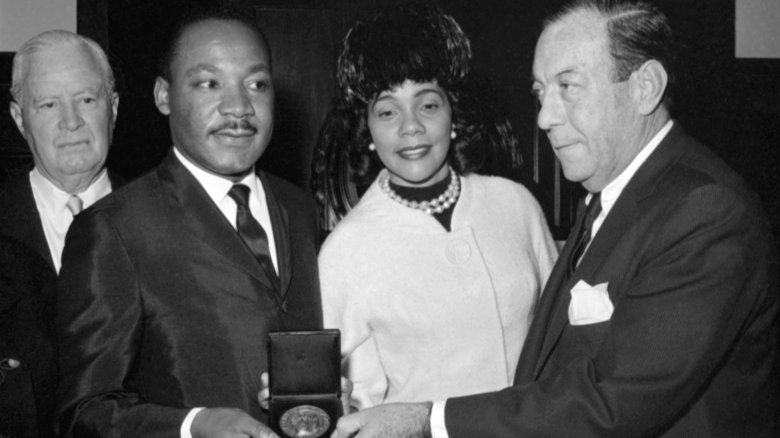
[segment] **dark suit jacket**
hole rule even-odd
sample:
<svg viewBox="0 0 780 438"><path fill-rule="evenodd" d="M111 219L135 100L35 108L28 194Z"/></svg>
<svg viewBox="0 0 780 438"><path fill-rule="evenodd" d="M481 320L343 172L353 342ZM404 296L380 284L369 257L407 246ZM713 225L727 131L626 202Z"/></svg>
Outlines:
<svg viewBox="0 0 780 438"><path fill-rule="evenodd" d="M0 186L0 233L14 238L26 244L37 252L49 265L54 272L54 265L49 247L45 236L41 219L36 205L29 178L29 172L24 172L11 178ZM113 190L123 185L124 181L119 175L109 171L108 175Z"/></svg>
<svg viewBox="0 0 780 438"><path fill-rule="evenodd" d="M519 362L514 387L494 393L451 399L446 404L445 421L450 437L776 437L778 404L778 288L770 261L775 257L769 225L756 198L721 160L675 126L628 183L592 242L572 278L565 280L566 264L574 243L569 239L544 291ZM589 325L571 326L567 315L571 287L581 279L592 285L607 283L614 310L610 321Z"/></svg>
<svg viewBox="0 0 780 438"><path fill-rule="evenodd" d="M58 390L59 433L67 437L115 436L176 437L184 417L192 407L235 407L264 422L265 416L257 401L261 373L267 368L266 347L268 331L290 329L321 329L322 319L316 258L317 227L314 202L304 191L271 175L259 173L266 194L277 249L282 295L276 292L257 261L193 175L170 153L158 168L108 196L78 216L69 231L60 274L57 326L61 351L61 381Z"/></svg>
<svg viewBox="0 0 780 438"><path fill-rule="evenodd" d="M56 365L53 335L53 304L56 278L51 268L34 251L17 240L0 235L0 437L33 438L44 438L53 437L54 406L54 393L56 385ZM9 363L12 358L21 365L12 368Z"/></svg>

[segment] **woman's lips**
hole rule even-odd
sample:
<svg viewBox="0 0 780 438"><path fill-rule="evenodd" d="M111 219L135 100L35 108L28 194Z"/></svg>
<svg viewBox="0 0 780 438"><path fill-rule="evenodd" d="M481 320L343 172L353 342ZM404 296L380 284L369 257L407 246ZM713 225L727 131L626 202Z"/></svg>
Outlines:
<svg viewBox="0 0 780 438"><path fill-rule="evenodd" d="M406 147L402 148L397 151L397 154L406 159L416 159L420 158L424 156L429 152L433 145L424 145L418 145Z"/></svg>

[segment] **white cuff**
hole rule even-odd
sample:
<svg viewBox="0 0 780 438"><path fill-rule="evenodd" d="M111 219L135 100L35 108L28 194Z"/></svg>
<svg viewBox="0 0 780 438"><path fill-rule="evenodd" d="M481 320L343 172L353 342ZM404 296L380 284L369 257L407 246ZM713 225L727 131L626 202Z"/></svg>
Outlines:
<svg viewBox="0 0 780 438"><path fill-rule="evenodd" d="M444 411L445 413L446 400L442 401L437 401L433 403L430 419L431 432L432 438L449 438L449 436L446 429Z"/></svg>
<svg viewBox="0 0 780 438"><path fill-rule="evenodd" d="M181 438L192 438L191 430L191 426L196 415L201 411L205 409L204 407L199 407L197 408L193 408L188 414L185 418L181 426L180 430L180 434Z"/></svg>

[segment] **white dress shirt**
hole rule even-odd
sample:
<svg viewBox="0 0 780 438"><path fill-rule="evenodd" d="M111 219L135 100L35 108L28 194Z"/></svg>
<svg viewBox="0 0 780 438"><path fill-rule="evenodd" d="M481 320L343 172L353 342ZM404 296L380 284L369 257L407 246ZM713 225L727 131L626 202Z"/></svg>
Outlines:
<svg viewBox="0 0 780 438"><path fill-rule="evenodd" d="M193 163L174 146L174 153L177 158L190 172L201 185L231 225L236 229L237 204L229 197L228 192L234 184L246 184L250 189L251 193L249 201L249 206L253 217L260 223L267 235L268 239L269 249L274 266L278 275L278 264L274 236L264 190L261 182L254 172L251 172L240 181L235 183L227 179L205 171ZM195 416L206 407L198 407L192 409L185 418L180 429L181 438L192 438L190 429Z"/></svg>
<svg viewBox="0 0 780 438"><path fill-rule="evenodd" d="M71 195L61 190L49 180L35 167L29 174L34 200L40 217L43 229L56 271L59 272L61 265L61 257L68 229L73 220L73 215L66 205ZM107 171L103 169L96 180L84 191L76 194L82 201L83 208L87 208L104 196L111 192L111 186Z"/></svg>
<svg viewBox="0 0 780 438"><path fill-rule="evenodd" d="M591 242L603 223L607 215L628 183L640 167L657 147L673 126L673 122L670 119L664 126L637 155L621 174L612 181L602 190L601 195L602 210L594 222L591 234ZM446 400L434 402L431 413L430 421L432 438L449 438L445 423L445 414ZM586 200L588 204L593 196L588 194Z"/></svg>

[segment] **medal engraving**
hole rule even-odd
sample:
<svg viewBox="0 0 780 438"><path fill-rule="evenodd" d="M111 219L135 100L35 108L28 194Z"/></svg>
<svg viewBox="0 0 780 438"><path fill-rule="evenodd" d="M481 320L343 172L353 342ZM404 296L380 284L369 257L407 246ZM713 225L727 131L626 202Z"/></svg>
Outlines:
<svg viewBox="0 0 780 438"><path fill-rule="evenodd" d="M279 426L282 431L290 437L295 438L319 438L330 428L330 419L328 414L323 410L317 407L310 405L300 405L285 412L281 417L279 421Z"/></svg>

